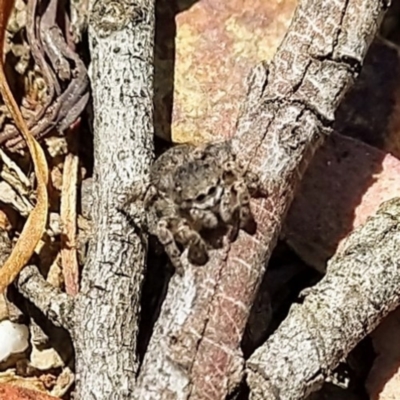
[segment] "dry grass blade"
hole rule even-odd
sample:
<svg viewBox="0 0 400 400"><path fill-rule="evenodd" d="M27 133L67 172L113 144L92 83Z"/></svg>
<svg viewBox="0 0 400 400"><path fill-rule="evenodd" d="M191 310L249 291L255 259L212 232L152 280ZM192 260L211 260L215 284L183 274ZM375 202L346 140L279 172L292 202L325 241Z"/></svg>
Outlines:
<svg viewBox="0 0 400 400"><path fill-rule="evenodd" d="M16 125L26 141L33 161L37 184L37 204L29 216L21 233L20 237L13 250L10 256L0 270L0 293L2 293L6 288L16 277L22 268L26 265L33 253L44 231L47 219L48 205L47 183L48 181L48 168L44 153L40 146L30 133L26 123L12 94L6 79L3 62L4 58L3 48L7 23L14 4L14 0L0 0L0 55L1 59L0 68L0 91L3 97L4 102L12 115Z"/></svg>

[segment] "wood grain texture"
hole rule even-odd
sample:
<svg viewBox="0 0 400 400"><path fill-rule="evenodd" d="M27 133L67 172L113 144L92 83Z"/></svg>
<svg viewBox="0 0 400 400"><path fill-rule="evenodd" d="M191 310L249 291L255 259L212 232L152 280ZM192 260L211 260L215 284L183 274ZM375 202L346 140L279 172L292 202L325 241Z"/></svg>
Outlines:
<svg viewBox="0 0 400 400"><path fill-rule="evenodd" d="M369 218L363 226L357 229L347 238L342 247L328 263L327 273L321 281L309 290L301 303L293 305L286 319L264 345L257 349L247 363L248 382L252 392L251 399L277 399L294 400L306 398L310 393L319 389L331 372L355 346L362 339L373 330L386 315L400 305L400 254L397 249L400 242L400 197L383 203L375 216Z"/></svg>

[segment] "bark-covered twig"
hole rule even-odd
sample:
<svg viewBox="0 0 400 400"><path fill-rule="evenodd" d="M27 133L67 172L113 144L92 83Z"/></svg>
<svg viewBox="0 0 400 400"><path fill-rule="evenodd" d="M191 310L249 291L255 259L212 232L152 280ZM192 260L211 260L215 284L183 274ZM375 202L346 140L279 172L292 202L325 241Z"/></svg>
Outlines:
<svg viewBox="0 0 400 400"><path fill-rule="evenodd" d="M400 197L383 204L376 215L368 219L364 226L357 229L348 237L340 251L330 260L325 277L309 291L302 303L293 305L287 318L265 344L258 349L247 362L248 382L252 391L252 399L281 399L292 400L303 399L312 392L320 388L329 374L355 346L358 342L374 329L386 315L400 305L400 253L398 249L400 242Z"/></svg>
<svg viewBox="0 0 400 400"><path fill-rule="evenodd" d="M22 269L16 281L17 286L19 291L28 299L50 320L57 326L61 326L70 331L73 325L73 307L74 305L73 298L53 286L46 281L35 266L30 265Z"/></svg>
<svg viewBox="0 0 400 400"><path fill-rule="evenodd" d="M146 254L145 246L132 225L118 210L120 194L136 180L149 173L150 164L153 157L153 64L154 26L154 0L124 1L100 0L90 2L89 36L91 51L91 65L90 70L92 85L94 116L94 154L95 160L93 198L93 235L88 254L88 260L82 273L81 290L76 299L75 316L75 328L72 334L76 349L77 398L86 400L97 399L131 399L138 363L136 352L136 342L138 327L139 302Z"/></svg>
<svg viewBox="0 0 400 400"><path fill-rule="evenodd" d="M296 187L313 154L323 140L323 134L329 134L335 111L345 92L357 76L368 48L377 30L386 5L386 1L366 0L342 0L334 2L327 0L302 0L298 8L290 28L271 65L269 75L263 65L255 70L242 116L239 121L234 143L237 152L261 178L264 186L270 193L268 198L252 203L258 225L256 236L241 235L231 246L227 257L221 252L215 253L208 265L201 269L188 269L184 278L174 277L147 351L138 381L137 398L222 399L235 388L241 379L243 362L240 352L240 343L252 303Z"/></svg>

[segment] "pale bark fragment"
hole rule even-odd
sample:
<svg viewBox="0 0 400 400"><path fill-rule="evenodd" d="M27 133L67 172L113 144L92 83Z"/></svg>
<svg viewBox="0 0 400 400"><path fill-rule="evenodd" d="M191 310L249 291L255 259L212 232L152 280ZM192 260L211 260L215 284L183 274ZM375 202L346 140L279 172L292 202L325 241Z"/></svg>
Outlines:
<svg viewBox="0 0 400 400"><path fill-rule="evenodd" d="M62 243L61 254L62 268L65 284L66 293L73 296L77 295L79 288L79 268L77 254L76 236L77 234L77 191L78 179L79 159L77 154L74 154L74 150L65 157L63 172L62 191L60 209L60 216L62 224L62 234L61 239Z"/></svg>
<svg viewBox="0 0 400 400"><path fill-rule="evenodd" d="M56 325L64 328L70 331L73 325L73 317L74 305L73 298L68 295L57 288L48 283L40 273L36 266L32 265L28 265L22 270L16 280L17 287L21 294L31 301L46 317Z"/></svg>
<svg viewBox="0 0 400 400"><path fill-rule="evenodd" d="M301 400L320 388L330 373L347 355L361 339L371 332L388 313L400 305L400 254L398 250L400 242L400 197L383 203L375 216L369 218L363 226L355 230L346 240L341 248L328 263L327 274L319 283L309 290L301 304L293 305L286 319L264 345L257 349L247 363L247 380L251 390L251 399Z"/></svg>
<svg viewBox="0 0 400 400"><path fill-rule="evenodd" d="M148 174L153 154L153 64L154 30L154 4L153 0L125 1L100 0L91 2L90 7L89 37L91 50L91 77L94 112L94 154L95 160L93 198L93 237L89 248L88 259L82 274L81 290L76 298L75 325L72 334L76 350L77 398L86 400L131 399L138 366L136 347L141 288L146 255L146 247L132 225L118 209L122 194L133 182Z"/></svg>
<svg viewBox="0 0 400 400"><path fill-rule="evenodd" d="M359 0L322 1L302 0L298 8L291 26L271 65L267 84L267 71L261 66L255 70L242 116L239 121L234 143L236 151L262 179L263 186L271 193L267 198L251 203L259 226L254 237L241 233L238 240L230 246L229 253L215 252L207 266L200 269L188 267L183 278L175 276L170 283L170 287L141 368L136 395L137 399L223 399L236 388L242 377L242 358L240 354L240 343L251 306L297 185L314 152L322 142L324 134L329 134L335 111L344 94L356 77L385 10L385 1Z"/></svg>

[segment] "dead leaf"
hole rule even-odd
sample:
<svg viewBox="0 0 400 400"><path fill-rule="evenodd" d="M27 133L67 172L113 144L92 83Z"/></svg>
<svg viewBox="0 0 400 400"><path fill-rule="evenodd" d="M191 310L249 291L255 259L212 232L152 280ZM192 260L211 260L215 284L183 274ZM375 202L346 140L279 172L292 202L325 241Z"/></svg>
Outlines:
<svg viewBox="0 0 400 400"><path fill-rule="evenodd" d="M39 391L29 389L11 385L7 384L0 384L0 400L57 400L58 398L48 395Z"/></svg>
<svg viewBox="0 0 400 400"><path fill-rule="evenodd" d="M8 370L0 373L0 388L3 388L6 384L7 386L20 387L27 388L35 391L46 392L46 389L43 384L41 380L37 377L22 377L17 375L14 370ZM2 398L0 394L0 400ZM0 392L1 393L1 389Z"/></svg>
<svg viewBox="0 0 400 400"><path fill-rule="evenodd" d="M27 220L19 238L10 256L0 270L0 292L1 294L16 277L22 268L26 265L33 253L44 231L47 219L48 203L47 185L48 179L48 169L46 159L42 148L30 133L26 123L16 102L10 90L5 74L3 61L0 68L0 89L4 102L12 115L16 125L26 141L33 161L35 174L37 182L37 204L30 214ZM10 14L14 5L14 1L6 0L0 0L0 59L4 61L4 49L5 31Z"/></svg>

